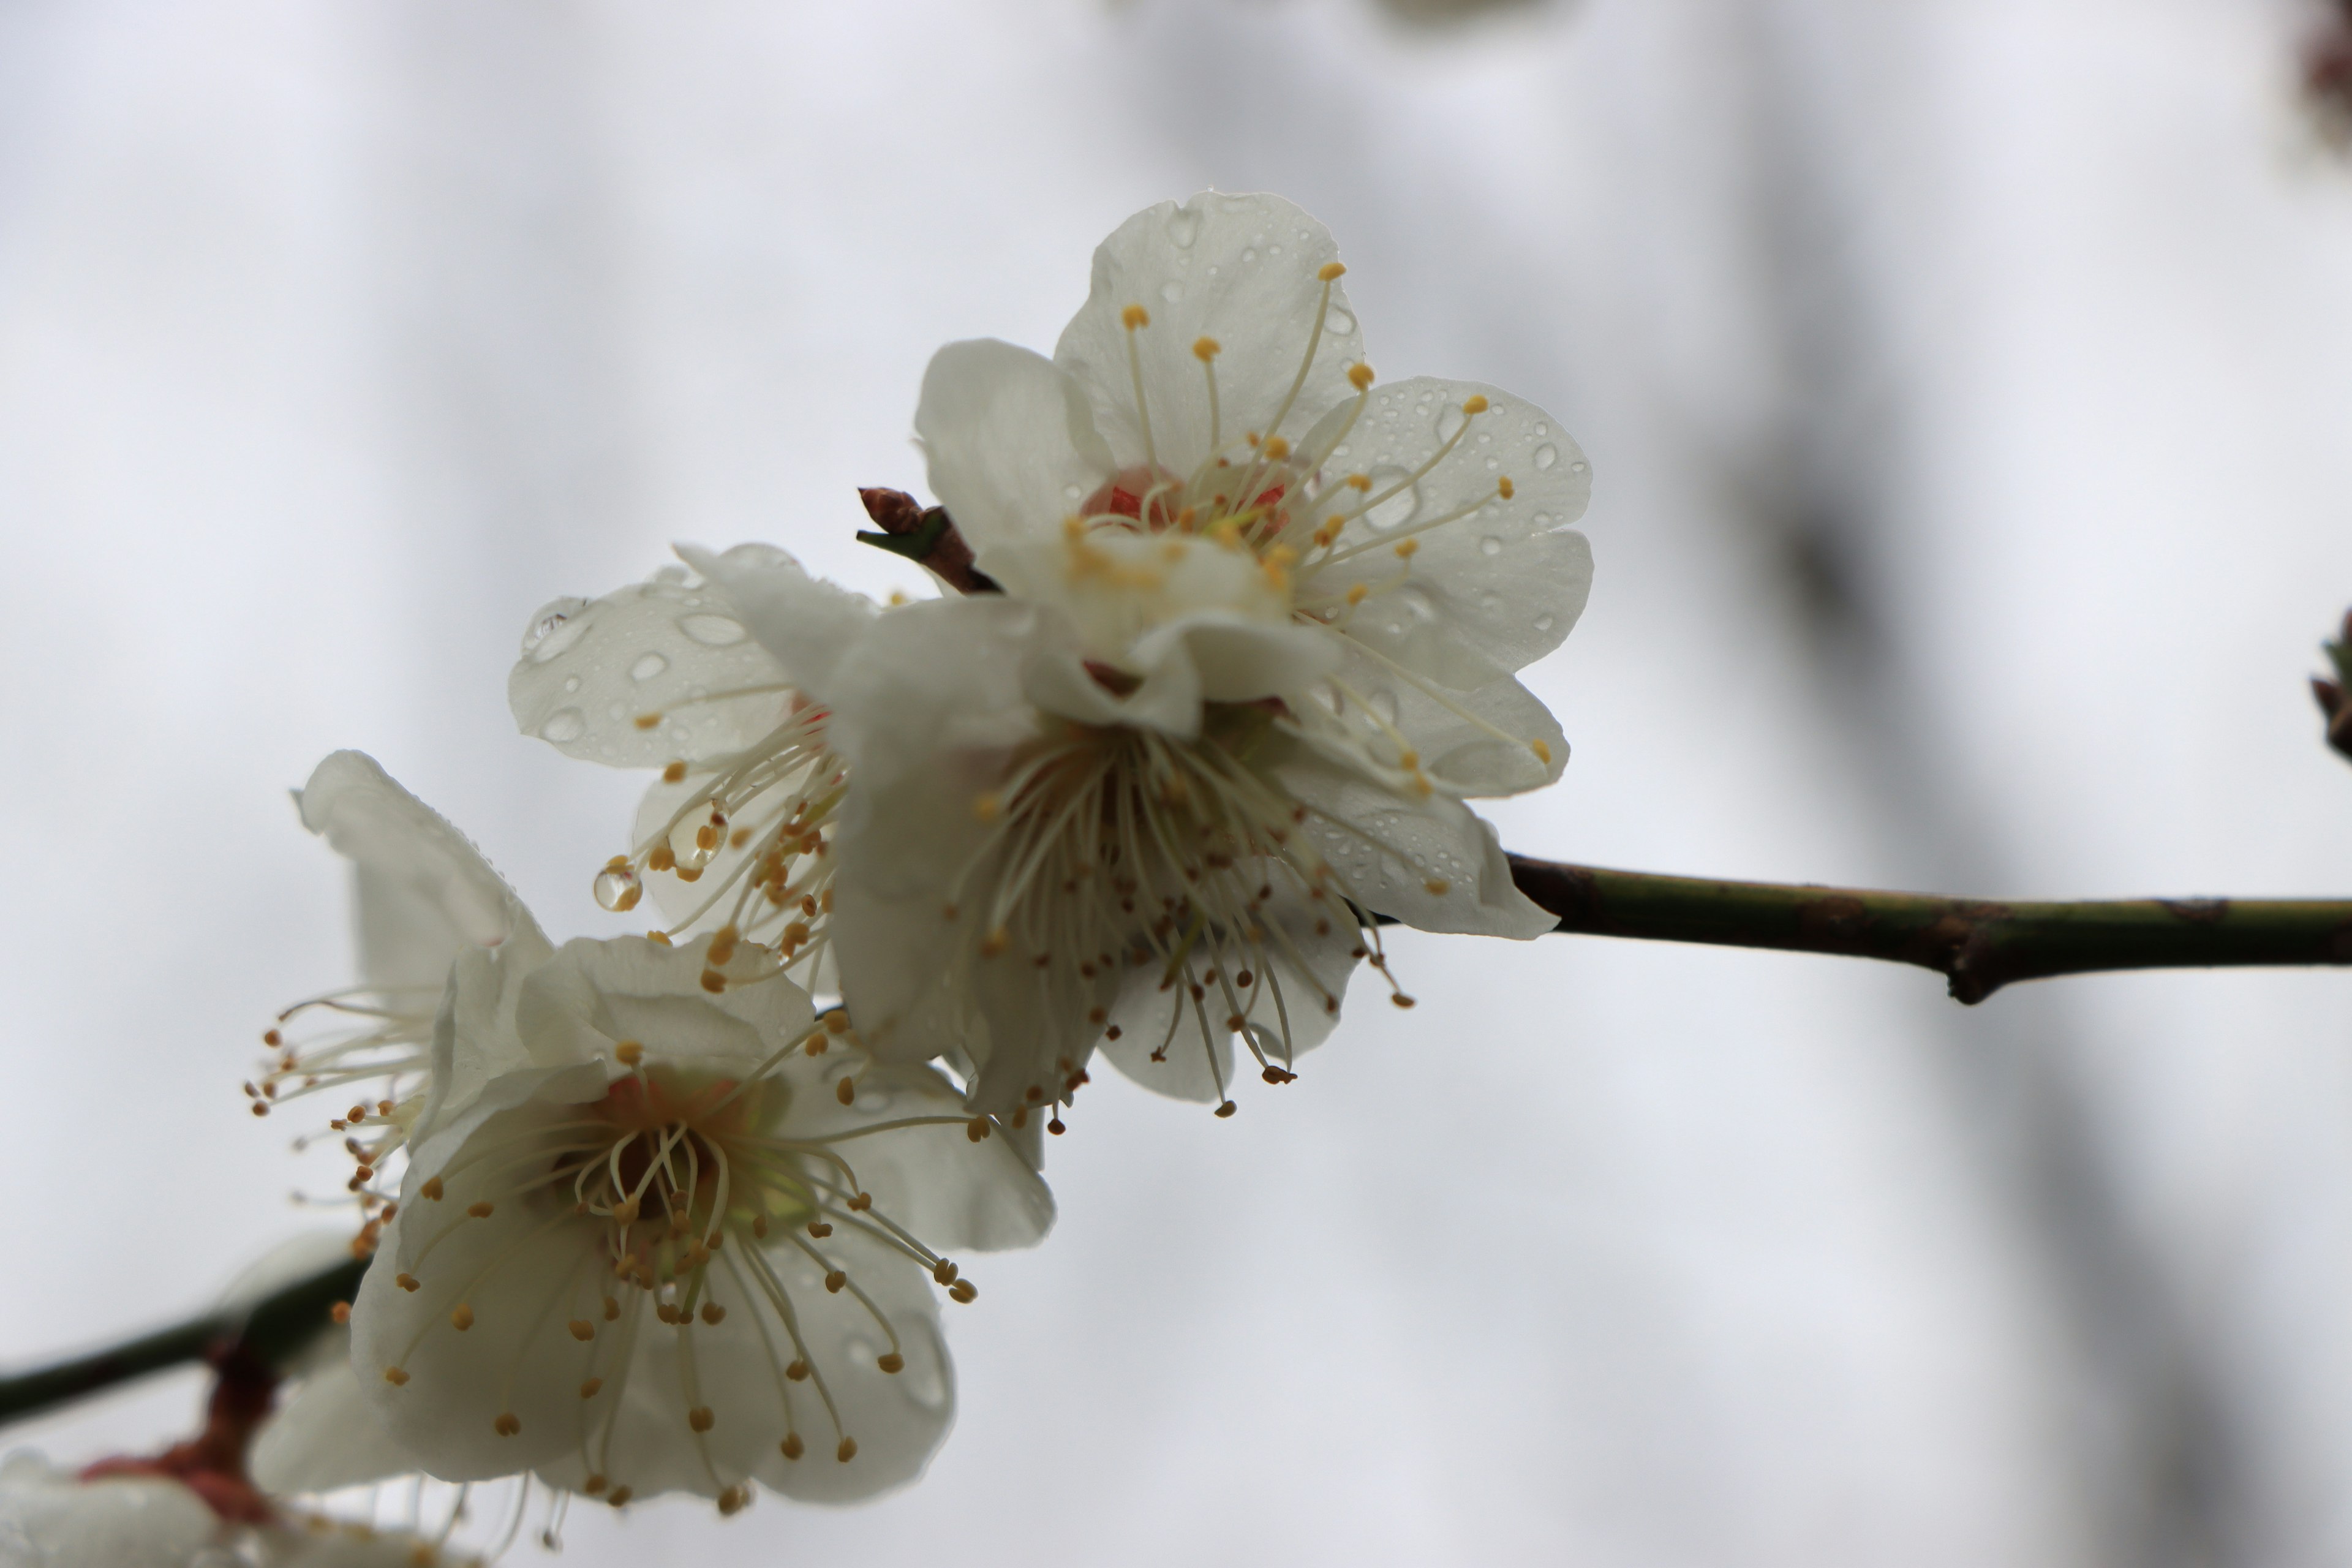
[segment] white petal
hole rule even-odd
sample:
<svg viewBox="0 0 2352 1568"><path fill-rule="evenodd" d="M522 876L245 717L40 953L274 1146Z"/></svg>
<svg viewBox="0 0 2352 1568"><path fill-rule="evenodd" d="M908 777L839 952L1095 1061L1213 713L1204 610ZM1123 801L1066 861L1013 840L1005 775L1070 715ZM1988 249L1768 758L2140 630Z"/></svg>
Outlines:
<svg viewBox="0 0 2352 1568"><path fill-rule="evenodd" d="M430 1542L406 1531L382 1530L352 1522L320 1519L312 1523L289 1523L257 1532L254 1543L261 1568L476 1568L478 1560L447 1554Z"/></svg>
<svg viewBox="0 0 2352 1568"><path fill-rule="evenodd" d="M547 740L570 755L618 766L658 766L741 750L776 727L790 710L783 669L728 602L710 588L658 578L622 589L597 601L559 600L535 616L508 683L510 708L522 732Z"/></svg>
<svg viewBox="0 0 2352 1568"><path fill-rule="evenodd" d="M1364 354L1350 305L1337 284L1310 365L1307 362L1325 289L1318 271L1337 258L1337 246L1322 224L1279 195L1205 192L1180 205L1166 202L1133 216L1095 252L1089 297L1056 344L1055 361L1084 384L1098 426L1122 465L1145 460L1144 426L1137 408L1123 314L1129 305L1142 305L1151 320L1135 333L1155 456L1161 467L1186 475L1212 453L1206 376L1193 346L1203 335L1216 340L1221 438L1230 447L1246 432L1286 435L1296 443L1327 409L1355 397L1346 373ZM1291 405L1276 427L1275 418L1287 398ZM1307 374L1291 399L1303 364Z"/></svg>
<svg viewBox="0 0 2352 1568"><path fill-rule="evenodd" d="M1318 816L1303 830L1344 879L1351 895L1374 911L1427 931L1532 938L1555 929L1559 921L1517 890L1495 830L1457 801L1441 794L1414 801L1330 763L1299 759L1276 770L1286 789Z"/></svg>
<svg viewBox="0 0 2352 1568"><path fill-rule="evenodd" d="M1555 783L1567 763L1570 750L1556 719L1542 702L1510 676L1500 677L1476 690L1449 690L1423 676L1381 662L1359 645L1334 638L1347 652L1338 675L1354 697L1368 702L1419 752L1422 768L1442 792L1460 796L1504 796Z"/></svg>
<svg viewBox="0 0 2352 1568"><path fill-rule="evenodd" d="M27 1568L192 1568L208 1557L222 1532L218 1519L193 1490L171 1479L125 1477L83 1482L28 1452L17 1452L0 1464L0 1563Z"/></svg>
<svg viewBox="0 0 2352 1568"><path fill-rule="evenodd" d="M495 947L519 932L537 936L537 926L515 895L466 837L393 780L371 756L346 750L322 760L296 798L304 825L356 865L359 885L360 942L362 975L371 987L440 989L457 953L467 946Z"/></svg>
<svg viewBox="0 0 2352 1568"><path fill-rule="evenodd" d="M940 757L961 752L1003 752L1035 736L1038 721L1022 687L1022 666L1042 637L1041 618L1036 608L1000 596L927 601L883 616L843 669L829 698L831 742L849 759L858 784L844 811L855 822L873 792L937 769ZM906 885L928 884L938 873L925 865L929 852L919 847L891 859L899 864L891 879ZM891 848L885 836L868 845L873 861Z"/></svg>
<svg viewBox="0 0 2352 1568"><path fill-rule="evenodd" d="M768 1058L781 1043L806 1035L814 1016L808 995L790 981L770 977L713 994L703 985L709 939L673 947L630 936L613 940L574 939L525 981L516 1012L516 1029L535 1063L608 1059L624 1040L656 1045L667 1058L722 1069L748 1069ZM746 950L726 973L740 974L757 961Z"/></svg>
<svg viewBox="0 0 2352 1568"><path fill-rule="evenodd" d="M1346 526L1329 564L1300 569L1301 601L1339 604L1351 585L1365 584L1371 594L1345 623L1352 635L1417 672L1456 689L1471 689L1522 668L1559 645L1585 606L1591 576L1590 545L1573 527L1590 499L1590 472L1582 453L1544 410L1485 384L1423 377L1375 388L1364 414L1324 463L1325 499L1349 472L1370 477L1375 500L1429 461L1465 418L1459 409L1475 395L1488 399L1488 411L1470 417L1462 438L1431 472ZM1410 536L1415 548L1408 567L1391 547ZM1503 478L1512 480L1511 500L1496 495Z"/></svg>
<svg viewBox="0 0 2352 1568"><path fill-rule="evenodd" d="M927 456L929 486L986 570L994 573L992 551L1029 539L1055 539L1063 522L1113 472L1109 449L1096 433L1082 388L1051 362L1031 351L993 340L952 342L936 353L925 374L916 421L917 437Z"/></svg>
<svg viewBox="0 0 2352 1568"><path fill-rule="evenodd" d="M418 1462L383 1429L363 1394L349 1355L349 1333L336 1330L322 1337L341 1353L322 1368L301 1379L257 1434L247 1465L256 1485L271 1494L316 1493L379 1481L419 1470Z"/></svg>
<svg viewBox="0 0 2352 1568"><path fill-rule="evenodd" d="M719 554L689 544L677 550L729 604L757 640L777 658L791 681L803 692L823 695L843 654L869 627L879 609L870 599L809 574L790 554L766 544L746 543Z"/></svg>

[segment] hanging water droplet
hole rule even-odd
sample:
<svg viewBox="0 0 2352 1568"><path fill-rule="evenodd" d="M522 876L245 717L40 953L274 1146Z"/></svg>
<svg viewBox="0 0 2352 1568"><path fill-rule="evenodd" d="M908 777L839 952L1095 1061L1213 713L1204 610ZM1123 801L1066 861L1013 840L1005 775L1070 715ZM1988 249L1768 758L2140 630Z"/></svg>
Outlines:
<svg viewBox="0 0 2352 1568"><path fill-rule="evenodd" d="M1582 474L1588 470L1588 464L1584 461L1580 459L1570 465L1572 473Z"/></svg>
<svg viewBox="0 0 2352 1568"><path fill-rule="evenodd" d="M595 878L593 887L593 897L600 907L610 912L625 912L636 905L643 894L640 880L634 868L625 864L616 867L608 867Z"/></svg>
<svg viewBox="0 0 2352 1568"><path fill-rule="evenodd" d="M650 679L659 675L668 668L670 663L666 657L656 652L648 652L640 657L630 668L629 674L634 680L642 681Z"/></svg>
<svg viewBox="0 0 2352 1568"><path fill-rule="evenodd" d="M1163 283L1159 291L1161 298L1165 302L1173 303L1179 301L1183 297L1184 289L1181 283L1171 279Z"/></svg>
<svg viewBox="0 0 2352 1568"><path fill-rule="evenodd" d="M1356 322L1351 314L1346 310L1334 308L1327 313L1326 323L1327 331L1335 335L1345 336L1352 333L1356 328Z"/></svg>
<svg viewBox="0 0 2352 1568"><path fill-rule="evenodd" d="M1502 541L1497 537L1490 535L1482 538L1479 546L1481 553L1490 558L1498 555L1503 548Z"/></svg>
<svg viewBox="0 0 2352 1568"><path fill-rule="evenodd" d="M587 720L580 709L567 707L553 713L541 725L540 735L552 743L562 744L579 740L587 731Z"/></svg>
<svg viewBox="0 0 2352 1568"><path fill-rule="evenodd" d="M563 689L567 694L578 692L583 683L582 679L575 675L567 677L563 683Z"/></svg>
<svg viewBox="0 0 2352 1568"><path fill-rule="evenodd" d="M521 652L541 663L552 659L572 645L586 629L586 624L578 617L591 607L591 601L574 596L555 599L538 611L527 625L521 644Z"/></svg>
<svg viewBox="0 0 2352 1568"><path fill-rule="evenodd" d="M724 818L690 814L669 832L669 846L679 868L688 871L699 871L709 864L725 842Z"/></svg>
<svg viewBox="0 0 2352 1568"><path fill-rule="evenodd" d="M1556 465L1559 456L1557 447L1548 443L1538 447L1533 454L1533 462L1538 469L1548 469Z"/></svg>
<svg viewBox="0 0 2352 1568"><path fill-rule="evenodd" d="M1194 243L1198 229L1198 218L1189 211L1179 209L1168 220L1168 232L1171 239L1177 247L1188 248Z"/></svg>
<svg viewBox="0 0 2352 1568"><path fill-rule="evenodd" d="M1366 511L1365 518L1374 529L1385 531L1404 525L1412 521L1419 510L1420 499L1417 485L1411 483L1406 470L1391 467L1373 470L1369 477L1372 482L1369 496L1381 499ZM1386 493L1400 485L1394 495Z"/></svg>
<svg viewBox="0 0 2352 1568"><path fill-rule="evenodd" d="M1533 624L1538 632L1549 632L1556 623L1554 616L1549 614L1538 616Z"/></svg>
<svg viewBox="0 0 2352 1568"><path fill-rule="evenodd" d="M727 647L741 640L746 634L742 626L731 618L712 614L698 614L683 617L679 623L680 630L692 640L709 647Z"/></svg>

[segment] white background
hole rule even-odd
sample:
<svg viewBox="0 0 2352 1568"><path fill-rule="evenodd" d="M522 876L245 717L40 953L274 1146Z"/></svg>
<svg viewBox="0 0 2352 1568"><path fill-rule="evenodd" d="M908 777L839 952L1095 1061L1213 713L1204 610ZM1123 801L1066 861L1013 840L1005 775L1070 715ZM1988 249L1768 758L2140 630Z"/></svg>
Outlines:
<svg viewBox="0 0 2352 1568"><path fill-rule="evenodd" d="M1592 455L1597 586L1583 625L1532 677L1576 745L1562 785L1495 812L1514 847L1612 865L2011 895L2342 893L2352 884L2352 771L2321 748L2303 679L2352 593L2352 174L2323 152L2292 99L2300 11L2283 0L1601 0L1417 32L1356 0L991 0L912 5L17 0L0 5L0 1362L77 1348L193 1307L295 1226L289 1117L253 1122L237 1090L271 1012L349 975L341 865L300 831L284 795L329 749L359 745L474 835L557 934L613 930L586 889L639 787L512 733L503 676L533 609L648 572L673 541L774 540L859 587L923 589L913 570L852 543L857 484L920 485L907 434L923 363L948 338L992 334L1045 348L1084 293L1090 246L1132 209L1207 185L1281 190L1332 225L1379 369L1489 379L1545 404ZM1844 962L1551 938L1528 946L1405 935L1393 947L1420 1008L1395 1014L1370 984L1296 1087L1249 1092L1230 1122L1102 1082L1051 1152L1063 1222L1042 1251L984 1263L982 1301L951 1316L963 1412L920 1487L856 1510L674 1503L572 1517L567 1561L849 1563L2325 1564L2352 1557L2352 980L2332 973L2105 978L2028 986L1962 1013L1929 976ZM198 1397L181 1376L10 1432L70 1462L161 1441Z"/></svg>

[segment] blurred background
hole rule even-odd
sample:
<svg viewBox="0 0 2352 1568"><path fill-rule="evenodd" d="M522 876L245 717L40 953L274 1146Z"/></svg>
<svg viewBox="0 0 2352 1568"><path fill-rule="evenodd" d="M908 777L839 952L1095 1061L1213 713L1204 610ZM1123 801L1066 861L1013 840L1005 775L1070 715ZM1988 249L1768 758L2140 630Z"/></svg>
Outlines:
<svg viewBox="0 0 2352 1568"><path fill-rule="evenodd" d="M285 795L329 749L361 746L470 832L559 935L623 929L587 897L644 781L574 764L512 732L503 677L535 607L643 575L678 541L773 540L856 586L928 592L913 567L853 543L856 485L921 486L908 435L920 371L939 342L989 334L1046 348L1085 293L1090 247L1132 209L1208 186L1282 191L1331 224L1379 369L1489 379L1549 406L1593 458L1596 593L1576 635L1531 676L1576 744L1561 786L1494 811L1515 848L1639 868L2021 895L2344 894L2352 885L2352 771L2324 749L2304 679L2352 595L2352 174L2300 88L2325 7L2285 0L1612 0L1458 8L1437 0L981 0L876 5L580 0L0 0L0 816L12 895L1 902L0 1363L79 1348L202 1305L253 1255L303 1226L291 1115L255 1122L238 1093L272 1012L352 975L342 865L300 830ZM852 1563L2336 1564L2352 1560L2352 980L2339 973L2172 974L2042 983L1962 1011L1930 976L1848 962L1554 938L1527 946L1403 934L1392 944L1418 1011L1356 1005L1337 1043L1229 1122L1105 1081L1050 1152L1063 1221L1042 1251L986 1262L982 1302L952 1318L962 1415L923 1485L845 1512L763 1501L724 1525L700 1502L572 1515L568 1563ZM1 1435L74 1463L186 1426L202 1383L183 1373Z"/></svg>

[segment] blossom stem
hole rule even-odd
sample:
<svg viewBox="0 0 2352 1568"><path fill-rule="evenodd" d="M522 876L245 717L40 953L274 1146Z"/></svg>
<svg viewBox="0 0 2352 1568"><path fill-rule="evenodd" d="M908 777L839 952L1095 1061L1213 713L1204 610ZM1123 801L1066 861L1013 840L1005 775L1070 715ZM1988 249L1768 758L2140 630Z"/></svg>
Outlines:
<svg viewBox="0 0 2352 1568"><path fill-rule="evenodd" d="M116 1345L0 1379L0 1423L24 1418L127 1382L189 1362L223 1360L240 1351L273 1368L282 1368L330 1323L334 1305L352 1300L368 1263L363 1259L344 1260L289 1284L244 1310L215 1310Z"/></svg>
<svg viewBox="0 0 2352 1568"><path fill-rule="evenodd" d="M2352 965L2352 900L2159 899L2056 901L1998 901L1798 884L1759 883L1633 872L1561 863L1509 856L1516 885L1535 903L1560 918L1556 931L1861 957L1917 965L1944 974L1952 998L1972 1005L2014 981L2141 969Z"/></svg>

